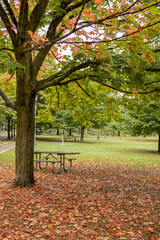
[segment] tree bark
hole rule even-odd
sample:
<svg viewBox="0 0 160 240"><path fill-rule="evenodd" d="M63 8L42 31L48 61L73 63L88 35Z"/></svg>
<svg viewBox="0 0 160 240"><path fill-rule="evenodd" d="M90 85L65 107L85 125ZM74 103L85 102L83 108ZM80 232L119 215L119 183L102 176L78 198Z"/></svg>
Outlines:
<svg viewBox="0 0 160 240"><path fill-rule="evenodd" d="M13 132L13 119L11 117L11 137L12 139L14 135Z"/></svg>
<svg viewBox="0 0 160 240"><path fill-rule="evenodd" d="M158 139L158 152L160 152L160 134L157 136L159 136Z"/></svg>
<svg viewBox="0 0 160 240"><path fill-rule="evenodd" d="M24 106L18 107L17 110L17 126L16 147L16 161L15 178L14 187L18 186L22 187L26 187L24 186L30 187L33 183L34 185L34 164L33 160L34 148L34 134L35 118L34 116L35 112L35 108L34 104L35 104L34 98L30 98L30 101Z"/></svg>
<svg viewBox="0 0 160 240"><path fill-rule="evenodd" d="M17 105L16 103L17 111L17 124L16 147L16 157L15 172L15 176L14 187L18 186L23 187L31 187L34 183L34 163L33 159L34 155L34 143L35 121L35 102L36 94L35 85L35 81L32 77L31 67L30 69L24 73L19 75L17 74ZM30 56L25 56L24 61L28 62L28 66L31 65Z"/></svg>
<svg viewBox="0 0 160 240"><path fill-rule="evenodd" d="M16 124L14 119L14 138L16 135Z"/></svg>
<svg viewBox="0 0 160 240"><path fill-rule="evenodd" d="M59 130L59 128L57 128L57 134L56 132L57 136L60 135Z"/></svg>
<svg viewBox="0 0 160 240"><path fill-rule="evenodd" d="M81 141L85 140L84 139L84 135L85 127L83 126L81 126Z"/></svg>
<svg viewBox="0 0 160 240"><path fill-rule="evenodd" d="M8 137L6 138L11 139L10 130L11 129L10 124L10 117L7 119L8 123L8 132L7 130L8 134Z"/></svg>
<svg viewBox="0 0 160 240"><path fill-rule="evenodd" d="M69 136L72 136L72 129L69 129Z"/></svg>

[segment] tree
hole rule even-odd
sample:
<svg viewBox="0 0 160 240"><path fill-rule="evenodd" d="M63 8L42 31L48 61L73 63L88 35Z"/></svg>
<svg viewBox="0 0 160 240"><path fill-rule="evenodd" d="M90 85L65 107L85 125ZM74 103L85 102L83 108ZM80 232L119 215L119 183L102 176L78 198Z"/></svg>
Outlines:
<svg viewBox="0 0 160 240"><path fill-rule="evenodd" d="M11 139L14 135L15 137L15 127L16 117L16 113L13 109L9 108L6 108L3 100L1 98L0 103L0 111L4 118L7 126L8 137L6 138ZM5 80L5 84L3 84L3 89L7 94L9 99L15 102L15 81L10 82L10 78L9 74L5 73L0 75L0 85L1 85L3 81L3 77ZM2 71L4 66L1 66L1 71ZM4 54L3 57L5 58ZM7 61L6 64L7 66ZM4 62L5 64L5 61Z"/></svg>
<svg viewBox="0 0 160 240"><path fill-rule="evenodd" d="M17 113L16 161L15 180L15 186L29 186L34 184L34 169L33 162L34 138L35 98L38 92L51 86L61 86L80 79L84 79L91 74L93 82L94 74L102 70L106 80L108 75L105 71L110 69L110 51L115 49L120 52L125 51L125 47L129 45L132 38L146 34L146 37L142 38L140 47L144 52L146 47L154 48L154 42L159 38L152 33L159 32L158 24L159 20L158 10L160 1L154 0L146 0L124 1L120 0L116 1L112 0L107 1L103 0L53 0L36 0L32 1L24 0L2 0L0 4L1 30L1 38L4 38L0 48L5 54L10 53L9 56L12 60L12 70L16 72L16 104L10 101L4 91L0 88L0 94L8 107L15 109ZM60 62L56 72L51 73L47 78L40 78L39 73L44 61L48 54L52 55ZM74 55L69 59L65 55L63 59L59 59L62 49L67 48L68 46ZM115 89L114 83L109 79L110 86ZM149 65L146 69L151 70Z"/></svg>
<svg viewBox="0 0 160 240"><path fill-rule="evenodd" d="M138 99L137 99L136 103L134 100L134 107L132 107L132 112L130 109L129 113L128 117L127 117L125 126L129 133L134 136L141 136L139 135L145 136L153 134L158 134L159 138L158 143L158 152L160 152L160 102L156 101L155 103L153 100L148 103L145 103Z"/></svg>
<svg viewBox="0 0 160 240"><path fill-rule="evenodd" d="M106 125L109 122L114 119L115 120L119 117L120 113L119 108L119 100L115 94L110 92L107 88L105 88L101 85L95 82L89 81L83 81L83 79L78 83L76 81L76 85L72 83L69 85L61 87L57 87L55 92L55 89L50 88L44 91L45 96L45 104L50 110L56 112L52 115L57 119L54 122L54 126L60 126L66 129L67 128L72 129L76 127L80 128L81 140L82 142L84 139L84 132L86 128L94 127L99 128ZM57 92L57 98L55 97Z"/></svg>

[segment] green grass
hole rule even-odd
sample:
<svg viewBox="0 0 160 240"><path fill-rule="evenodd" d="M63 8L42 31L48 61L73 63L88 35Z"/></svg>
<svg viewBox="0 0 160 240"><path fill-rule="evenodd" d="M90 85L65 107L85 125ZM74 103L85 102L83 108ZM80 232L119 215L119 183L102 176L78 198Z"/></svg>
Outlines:
<svg viewBox="0 0 160 240"><path fill-rule="evenodd" d="M70 151L72 152L77 151L81 153L77 158L82 161L96 161L113 162L111 161L118 162L124 162L132 165L133 164L138 166L147 165L156 165L160 164L160 156L157 152L158 140L156 137L144 138L122 137L102 137L98 141L95 135L94 137L86 138L84 143L76 142L65 142L63 147L62 142L37 142L35 149L38 150L66 151Z"/></svg>
<svg viewBox="0 0 160 240"><path fill-rule="evenodd" d="M85 161L104 162L121 163L125 163L131 165L136 165L137 167L141 166L155 166L160 165L160 155L157 151L158 143L158 138L156 137L143 138L123 137L100 137L99 141L95 135L91 137L85 137L84 143L78 142L65 142L63 146L61 141L57 142L55 141L51 142L47 141L48 142L37 141L36 143L35 150L63 151L80 152L80 154L75 157L80 161L87 162ZM14 162L15 153L14 155L14 149L12 149L0 155L0 162L4 161L9 162ZM56 140L57 136L53 136L53 140ZM40 136L45 138L48 136ZM57 138L60 140L60 137Z"/></svg>

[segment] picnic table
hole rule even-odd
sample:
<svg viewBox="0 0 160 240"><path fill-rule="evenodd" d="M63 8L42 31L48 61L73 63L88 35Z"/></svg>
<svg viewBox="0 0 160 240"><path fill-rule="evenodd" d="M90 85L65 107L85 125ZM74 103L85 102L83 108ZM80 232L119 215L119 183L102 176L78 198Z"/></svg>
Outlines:
<svg viewBox="0 0 160 240"><path fill-rule="evenodd" d="M72 140L76 141L76 136L65 136L64 139L64 141L68 140Z"/></svg>
<svg viewBox="0 0 160 240"><path fill-rule="evenodd" d="M72 161L77 159L73 157L73 155L80 154L79 152L69 152L51 151L34 151L34 156L35 156L34 160L35 164L35 169L37 169L37 166L38 164L40 169L45 168L48 166L48 163L51 163L52 167L52 171L53 173L55 172L61 172L62 170L67 171L71 169L72 167ZM59 164L59 169L56 171L55 168L55 164ZM69 161L69 168L66 168L66 160ZM41 163L45 163L45 166L41 166ZM67 158L66 156L67 154Z"/></svg>

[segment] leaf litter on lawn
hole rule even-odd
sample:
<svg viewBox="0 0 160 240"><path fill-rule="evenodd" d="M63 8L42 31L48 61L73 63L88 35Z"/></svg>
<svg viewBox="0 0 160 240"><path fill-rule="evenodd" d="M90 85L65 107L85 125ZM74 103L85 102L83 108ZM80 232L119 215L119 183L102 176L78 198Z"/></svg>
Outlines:
<svg viewBox="0 0 160 240"><path fill-rule="evenodd" d="M12 181L14 177L14 173L13 166L6 168L1 167L0 190L0 211L1 215L0 222L0 239L70 239L98 239L104 240L121 239L131 240L134 239L142 239L158 240L160 236L160 221L159 217L160 209L160 188L159 179L160 168L148 167L142 169L130 167L126 164L92 163L83 164L75 164L71 172L57 174L53 174L49 168L35 171L35 175L36 185L29 189L23 189L19 188L11 189Z"/></svg>

